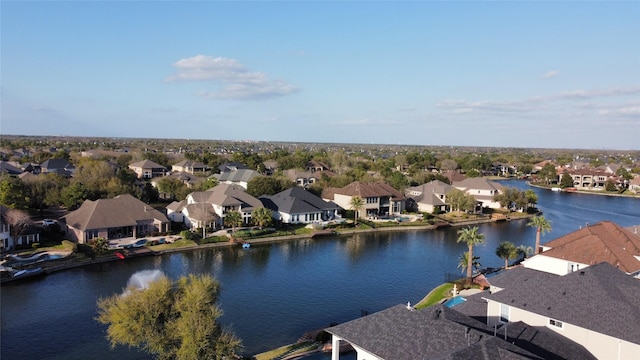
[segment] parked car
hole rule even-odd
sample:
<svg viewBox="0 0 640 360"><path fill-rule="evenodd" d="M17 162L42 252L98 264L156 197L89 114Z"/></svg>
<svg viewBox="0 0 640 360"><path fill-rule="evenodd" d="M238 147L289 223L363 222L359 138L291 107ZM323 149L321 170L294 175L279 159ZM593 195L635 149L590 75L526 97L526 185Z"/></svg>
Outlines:
<svg viewBox="0 0 640 360"><path fill-rule="evenodd" d="M146 239L142 239L138 240L134 243L132 245L133 248L137 248L144 247L146 245L147 241Z"/></svg>
<svg viewBox="0 0 640 360"><path fill-rule="evenodd" d="M42 224L45 226L53 225L57 223L55 220L51 219L43 219Z"/></svg>

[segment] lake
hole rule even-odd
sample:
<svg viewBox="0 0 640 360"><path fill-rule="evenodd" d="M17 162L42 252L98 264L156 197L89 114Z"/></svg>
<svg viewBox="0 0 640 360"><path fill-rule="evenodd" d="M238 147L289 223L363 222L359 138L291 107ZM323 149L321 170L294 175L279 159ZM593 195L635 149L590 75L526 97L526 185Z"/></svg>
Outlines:
<svg viewBox="0 0 640 360"><path fill-rule="evenodd" d="M459 256L466 250L466 245L457 243L456 228L435 230L410 230L399 232L361 234L308 239L256 246L246 250L238 248L200 250L120 261L68 270L22 283L3 285L1 295L1 339L0 358L7 359L145 359L150 357L136 350L121 347L111 350L105 338L106 327L96 322L96 299L122 291L129 281L145 281L139 271L158 270L172 278L191 273L210 273L222 283L220 304L225 313L221 320L243 339L246 354L254 354L295 341L307 331L322 328L359 317L363 311L375 312L397 304L416 303L434 287L442 283L446 273L461 274L457 266ZM539 196L538 204L554 229L542 237L542 243L603 220L609 220L623 226L640 225L640 199L591 195L561 193L532 188ZM505 262L494 254L497 246L502 240L533 247L536 229L526 226L527 219L507 222L478 225L487 242L474 250L483 267L501 267ZM522 181L504 181L504 185L525 189L530 188Z"/></svg>

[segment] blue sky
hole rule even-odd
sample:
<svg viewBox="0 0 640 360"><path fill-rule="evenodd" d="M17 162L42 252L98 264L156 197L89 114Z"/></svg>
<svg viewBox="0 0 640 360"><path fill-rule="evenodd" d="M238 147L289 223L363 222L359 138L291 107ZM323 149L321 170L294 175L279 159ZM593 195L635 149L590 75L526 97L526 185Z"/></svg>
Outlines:
<svg viewBox="0 0 640 360"><path fill-rule="evenodd" d="M618 149L640 149L640 2L373 2L359 1L275 2L55 1L33 2L1 1L1 134L61 135L312 142Z"/></svg>

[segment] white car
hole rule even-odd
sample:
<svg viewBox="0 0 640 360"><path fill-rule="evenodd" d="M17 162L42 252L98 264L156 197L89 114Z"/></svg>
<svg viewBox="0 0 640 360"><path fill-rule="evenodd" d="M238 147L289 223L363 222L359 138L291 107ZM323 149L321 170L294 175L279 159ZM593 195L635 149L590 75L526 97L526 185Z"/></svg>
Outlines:
<svg viewBox="0 0 640 360"><path fill-rule="evenodd" d="M56 224L56 221L51 219L44 219L42 222L43 225L46 226L52 225Z"/></svg>

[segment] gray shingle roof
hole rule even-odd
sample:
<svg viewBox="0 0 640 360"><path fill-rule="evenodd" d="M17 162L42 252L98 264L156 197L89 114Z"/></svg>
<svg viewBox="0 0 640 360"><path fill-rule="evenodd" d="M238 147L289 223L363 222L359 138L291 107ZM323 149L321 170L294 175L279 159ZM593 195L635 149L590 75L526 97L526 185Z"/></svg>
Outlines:
<svg viewBox="0 0 640 360"><path fill-rule="evenodd" d="M478 178L467 178L461 181L453 182L453 186L460 189L464 189L464 191L471 190L469 189L487 190L502 191L503 187L502 185L495 181L489 180L485 178L481 178L477 177Z"/></svg>
<svg viewBox="0 0 640 360"><path fill-rule="evenodd" d="M370 352L383 359L394 360L438 359L540 359L537 356L489 334L490 330L485 325L442 305L435 305L422 310L409 310L402 304L325 330L330 333L338 336Z"/></svg>
<svg viewBox="0 0 640 360"><path fill-rule="evenodd" d="M233 171L226 171L219 174L212 175L217 178L221 182L248 182L252 179L258 176L261 176L257 171L248 169L240 169Z"/></svg>
<svg viewBox="0 0 640 360"><path fill-rule="evenodd" d="M274 211L290 214L311 213L326 210L337 210L341 207L330 201L328 202L305 190L298 187L293 187L271 196L264 196L260 198L264 206Z"/></svg>
<svg viewBox="0 0 640 360"><path fill-rule="evenodd" d="M634 343L640 344L640 281L624 273L608 263L603 262L563 276L556 275L522 267L512 269L490 279L491 284L504 289L486 296L488 299L521 309Z"/></svg>

